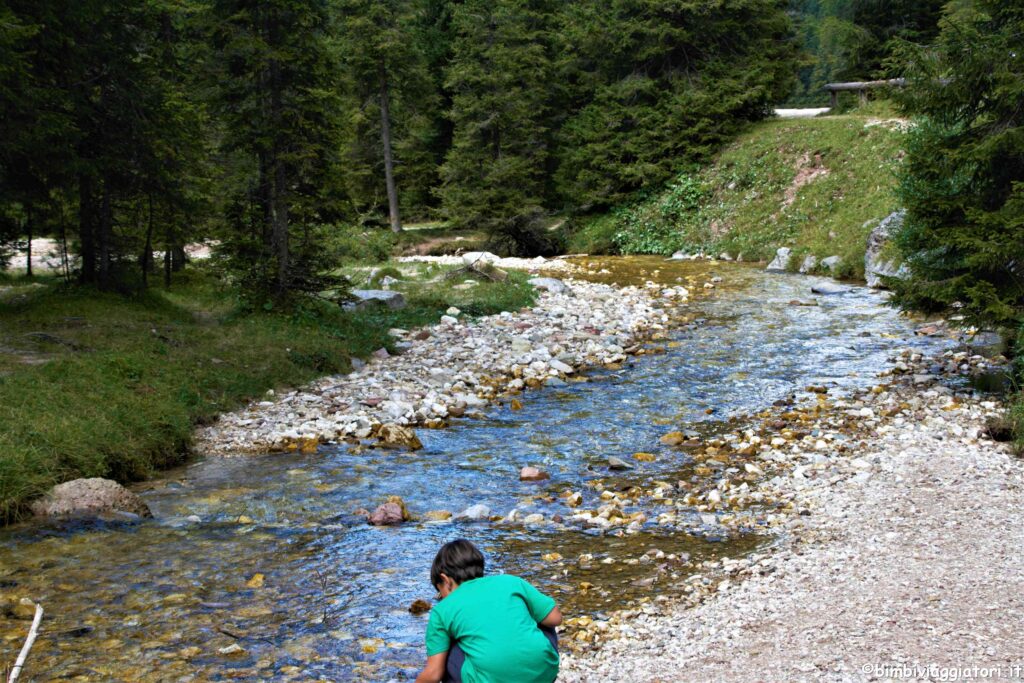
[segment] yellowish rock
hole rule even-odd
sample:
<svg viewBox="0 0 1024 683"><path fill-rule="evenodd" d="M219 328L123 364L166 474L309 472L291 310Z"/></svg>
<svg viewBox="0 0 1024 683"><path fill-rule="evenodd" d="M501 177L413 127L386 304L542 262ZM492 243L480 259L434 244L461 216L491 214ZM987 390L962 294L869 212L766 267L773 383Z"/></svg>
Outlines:
<svg viewBox="0 0 1024 683"><path fill-rule="evenodd" d="M262 588L264 585L265 578L264 574L260 573L256 573L245 583L246 587L254 589L258 588Z"/></svg>
<svg viewBox="0 0 1024 683"><path fill-rule="evenodd" d="M638 452L633 455L635 460L643 462L653 462L657 459L654 454L645 452Z"/></svg>

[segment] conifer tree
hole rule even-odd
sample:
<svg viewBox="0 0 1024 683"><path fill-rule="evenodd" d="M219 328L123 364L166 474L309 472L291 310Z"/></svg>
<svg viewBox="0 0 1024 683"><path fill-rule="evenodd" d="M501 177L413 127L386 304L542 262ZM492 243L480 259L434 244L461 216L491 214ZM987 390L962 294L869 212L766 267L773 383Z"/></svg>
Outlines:
<svg viewBox="0 0 1024 683"><path fill-rule="evenodd" d="M538 253L550 248L542 230L547 164L550 147L550 86L554 72L550 53L553 24L552 3L545 0L467 0L453 10L453 54L445 76L452 100L453 143L442 168L443 183L440 192L443 209L454 225L486 229L499 247L513 252Z"/></svg>
<svg viewBox="0 0 1024 683"><path fill-rule="evenodd" d="M413 184L424 182L416 176L433 176L432 161L423 149L430 121L422 116L434 103L434 94L417 31L421 29L419 0L342 0L340 5L343 52L349 91L355 101L350 121L349 156L359 168L348 168L358 187L360 174L370 176L361 181L363 185L376 186L383 174L391 230L401 232L399 177L403 176ZM362 191L372 198L375 193ZM373 144L373 138L379 139L379 144Z"/></svg>
<svg viewBox="0 0 1024 683"><path fill-rule="evenodd" d="M907 281L891 280L899 305L932 312L947 311L961 314L965 324L1019 329L1024 321L1024 121L1020 112L1024 97L1024 4L1018 0L979 0L951 13L944 21L941 35L933 46L923 49L907 43L898 56L907 63L911 86L898 95L907 112L920 118L911 138L901 177L900 196L908 212L898 242L911 272Z"/></svg>
<svg viewBox="0 0 1024 683"><path fill-rule="evenodd" d="M339 143L339 58L330 40L330 16L326 0L216 0L213 5L215 60L224 67L217 79L225 151L235 154L240 193L229 214L233 230L233 254L245 278L247 292L254 297L267 295L280 302L296 289L317 289L317 268L309 260L318 254L310 225L321 220L326 201L321 189L329 186ZM296 230L295 222L308 229Z"/></svg>
<svg viewBox="0 0 1024 683"><path fill-rule="evenodd" d="M746 123L767 116L771 105L789 95L797 58L784 2L776 0L731 0L709 3L698 0L582 0L569 6L566 30L576 62L577 80L590 90L583 105L561 130L559 185L567 200L588 209L618 203L634 191L664 182L680 164L704 158Z"/></svg>

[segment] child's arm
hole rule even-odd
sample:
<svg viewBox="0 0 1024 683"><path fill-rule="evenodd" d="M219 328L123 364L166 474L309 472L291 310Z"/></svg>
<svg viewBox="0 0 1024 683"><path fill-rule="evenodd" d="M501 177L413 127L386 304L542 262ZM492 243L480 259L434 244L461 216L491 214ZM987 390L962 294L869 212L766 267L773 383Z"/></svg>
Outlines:
<svg viewBox="0 0 1024 683"><path fill-rule="evenodd" d="M539 624L546 627L553 628L561 625L563 617L558 607L554 606L544 619Z"/></svg>
<svg viewBox="0 0 1024 683"><path fill-rule="evenodd" d="M443 652L428 657L426 664L422 672L415 678L415 683L440 683L444 675L448 652Z"/></svg>

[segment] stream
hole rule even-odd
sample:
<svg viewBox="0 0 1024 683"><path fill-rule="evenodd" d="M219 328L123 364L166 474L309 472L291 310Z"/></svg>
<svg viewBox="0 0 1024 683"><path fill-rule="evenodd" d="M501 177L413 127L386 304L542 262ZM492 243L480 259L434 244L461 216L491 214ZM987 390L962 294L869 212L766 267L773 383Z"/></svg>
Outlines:
<svg viewBox="0 0 1024 683"><path fill-rule="evenodd" d="M668 430L693 430L707 437L811 385L828 386L833 394L874 384L894 350L912 347L927 355L944 349L950 340L915 336L913 323L885 306L884 295L858 286L841 295L813 296L809 287L824 279L767 273L753 266L634 257L594 261L589 278L636 285L650 279L696 287L713 276L723 278L709 296L689 304L686 321L652 344L665 351L632 358L620 368L597 368L564 385L526 392L517 411L506 405L489 408L485 419L460 420L444 430L418 430L425 449L410 454L325 445L316 453L203 459L139 487L156 518L142 523L101 522L23 525L0 531L0 591L35 598L46 608L46 619L21 680L400 680L414 676L424 658L423 635L428 615L409 613L413 600L433 598L428 568L439 545L462 536L477 542L488 557L488 571L519 573L556 598L567 615L601 615L671 589L667 582L651 584L654 553L672 560L658 569L681 581L707 559L737 557L772 543L772 536L756 524L727 535L714 525L702 529L695 510L695 531L668 533L649 516L639 533L557 524L413 521L396 527L371 527L353 513L398 494L416 516L431 510L457 511L482 502L496 514L570 515L561 493L582 491L585 509L597 505L596 482L616 492L694 476L683 451L658 444ZM14 659L29 623L0 616L0 667ZM551 473L550 481L519 482L518 470L529 463ZM636 469L610 473L608 456L629 460ZM649 511L654 503L638 496L629 511ZM634 460L637 451L652 453L653 463ZM552 553L571 561L553 564Z"/></svg>

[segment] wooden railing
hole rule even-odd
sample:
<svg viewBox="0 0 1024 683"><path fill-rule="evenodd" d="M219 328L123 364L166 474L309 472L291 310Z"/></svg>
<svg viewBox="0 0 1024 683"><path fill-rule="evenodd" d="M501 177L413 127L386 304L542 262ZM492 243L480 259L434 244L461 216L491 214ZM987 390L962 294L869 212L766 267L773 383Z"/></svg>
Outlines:
<svg viewBox="0 0 1024 683"><path fill-rule="evenodd" d="M906 79L900 78L894 79L857 82L827 83L823 88L830 93L830 107L835 108L838 103L838 93L844 91L850 91L858 93L861 103L866 103L867 95L867 90L888 87L902 87L906 85Z"/></svg>

